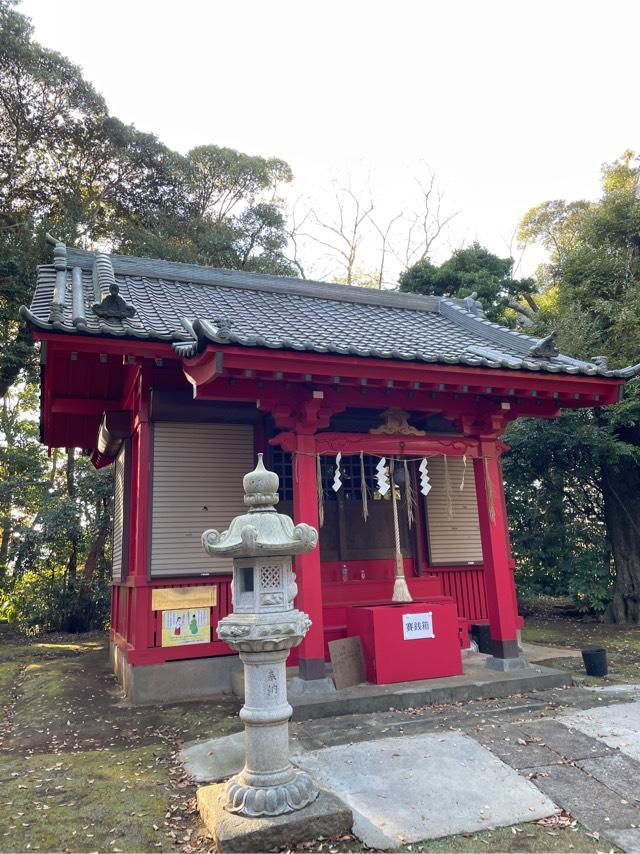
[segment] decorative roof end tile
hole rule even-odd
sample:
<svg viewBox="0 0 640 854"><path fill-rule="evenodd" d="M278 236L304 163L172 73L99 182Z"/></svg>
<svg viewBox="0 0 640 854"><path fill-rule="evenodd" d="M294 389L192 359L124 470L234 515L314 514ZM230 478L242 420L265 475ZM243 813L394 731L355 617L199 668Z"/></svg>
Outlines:
<svg viewBox="0 0 640 854"><path fill-rule="evenodd" d="M65 244L60 240L55 238L47 232L45 236L47 243L54 246L53 254L54 258L54 266L56 270L66 270L67 262L67 249Z"/></svg>
<svg viewBox="0 0 640 854"><path fill-rule="evenodd" d="M94 290L96 298L100 301L93 304L92 309L97 316L107 319L123 319L133 317L136 312L135 308L125 302L123 298L119 296L119 287L116 282L113 268L109 256L102 254L96 256L93 271ZM102 297L102 292L105 287L109 289L109 295Z"/></svg>
<svg viewBox="0 0 640 854"><path fill-rule="evenodd" d="M114 282L110 287L110 292L108 296L105 296L101 303L95 303L92 307L93 312L101 318L110 319L121 319L130 318L134 316L136 312L134 307L127 304L123 298L119 296L119 286Z"/></svg>
<svg viewBox="0 0 640 854"><path fill-rule="evenodd" d="M464 300L467 310L476 316L483 318L487 317L486 316L483 310L481 301L477 300L477 292L473 292L470 296L465 297Z"/></svg>
<svg viewBox="0 0 640 854"><path fill-rule="evenodd" d="M553 330L549 335L542 339L536 344L530 348L529 355L538 358L552 358L559 355L559 351L556 343L557 335L557 331Z"/></svg>
<svg viewBox="0 0 640 854"><path fill-rule="evenodd" d="M54 256L54 267L56 271L56 278L51 301L49 316L49 322L53 324L60 324L63 319L63 311L65 299L67 259L67 253L66 246L61 240L54 238L51 234L46 233L45 238L48 243L54 246L53 254Z"/></svg>

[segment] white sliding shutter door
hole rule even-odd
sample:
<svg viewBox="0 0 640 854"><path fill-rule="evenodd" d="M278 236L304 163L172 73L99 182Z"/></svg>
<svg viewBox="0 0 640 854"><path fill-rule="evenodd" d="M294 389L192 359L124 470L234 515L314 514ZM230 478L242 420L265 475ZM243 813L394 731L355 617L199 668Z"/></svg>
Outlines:
<svg viewBox="0 0 640 854"><path fill-rule="evenodd" d="M449 457L447 463L449 475L449 490L447 488L444 456L428 458L428 469L432 487L426 499L428 536L431 565L482 563L482 550L477 505L473 460L468 460L465 473L463 460L459 457ZM464 473L464 488L460 489Z"/></svg>
<svg viewBox="0 0 640 854"><path fill-rule="evenodd" d="M124 444L116 457L114 464L114 504L113 527L112 556L112 581L123 581L123 555L124 533L125 491L125 446Z"/></svg>
<svg viewBox="0 0 640 854"><path fill-rule="evenodd" d="M247 511L243 501L242 477L255 467L253 426L248 425L209 423L179 423L156 422L154 426L152 490L151 573L153 577L188 575L225 571L231 573L231 559L214 558L205 553L201 543L201 534L208 528L225 530L234 516Z"/></svg>

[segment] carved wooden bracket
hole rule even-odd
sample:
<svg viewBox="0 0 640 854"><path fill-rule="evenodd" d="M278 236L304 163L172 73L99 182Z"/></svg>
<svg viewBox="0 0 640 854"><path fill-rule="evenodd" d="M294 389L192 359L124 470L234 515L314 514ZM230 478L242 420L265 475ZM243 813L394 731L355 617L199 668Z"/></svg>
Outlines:
<svg viewBox="0 0 640 854"><path fill-rule="evenodd" d="M280 400L262 396L257 402L258 408L271 414L277 427L286 430L291 430L299 434L311 435L329 426L330 420L333 415L343 410L345 407L335 402L329 405L325 401L322 392L313 392L313 397L296 402L284 403Z"/></svg>

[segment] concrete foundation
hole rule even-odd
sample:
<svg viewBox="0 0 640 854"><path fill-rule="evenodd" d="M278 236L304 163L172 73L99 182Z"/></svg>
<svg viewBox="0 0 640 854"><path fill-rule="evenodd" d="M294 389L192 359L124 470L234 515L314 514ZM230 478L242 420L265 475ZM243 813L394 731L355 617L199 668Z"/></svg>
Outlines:
<svg viewBox="0 0 640 854"><path fill-rule="evenodd" d="M464 655L464 675L437 678L419 681L381 685L363 684L324 694L289 694L289 701L293 708L293 721L299 721L334 716L386 711L390 709L404 709L418 706L484 699L494 699L531 691L568 686L572 684L572 676L568 672L538 665L534 665L515 671L496 671L486 666L487 655L477 653Z"/></svg>
<svg viewBox="0 0 640 854"><path fill-rule="evenodd" d="M305 679L298 676L291 679L289 686L289 693L299 695L308 694L324 694L336 691L335 685L333 679L328 676L320 679Z"/></svg>
<svg viewBox="0 0 640 854"><path fill-rule="evenodd" d="M222 807L225 794L225 783L200 788L197 792L197 805L204 823L213 837L218 852L250 852L269 851L307 841L322 836L329 837L349 832L352 825L352 812L339 798L322 789L314 802L303 809L275 817L263 818L249 818L227 812Z"/></svg>
<svg viewBox="0 0 640 854"><path fill-rule="evenodd" d="M464 675L385 685L364 684L336 691L330 679L324 691L324 680L316 680L318 691L298 693L289 687L289 701L293 707L293 720L299 720L404 708L429 704L504 697L512 694L571 685L572 679L570 673L534 664L508 671L496 670L487 665L488 655L467 652L464 656ZM232 692L244 700L243 667L237 655L178 661L155 665L131 666L120 649L112 644L110 650L112 668L132 704L155 704L207 699ZM287 674L289 684L298 678L298 668L289 668Z"/></svg>
<svg viewBox="0 0 640 854"><path fill-rule="evenodd" d="M522 671L530 667L528 660L524 656L520 655L519 656L504 658L494 656L490 656L486 662L486 666L494 670L502 672Z"/></svg>
<svg viewBox="0 0 640 854"><path fill-rule="evenodd" d="M110 644L110 658L112 667L129 701L135 705L158 704L207 699L217 695L232 693L232 671L239 666L237 655L232 655L206 658L182 660L158 664L135 666L127 662L124 652L114 644Z"/></svg>

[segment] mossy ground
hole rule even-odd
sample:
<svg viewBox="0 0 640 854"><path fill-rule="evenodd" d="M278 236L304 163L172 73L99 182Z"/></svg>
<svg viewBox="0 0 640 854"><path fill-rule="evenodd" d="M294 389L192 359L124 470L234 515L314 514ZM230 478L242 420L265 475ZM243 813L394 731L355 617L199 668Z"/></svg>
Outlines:
<svg viewBox="0 0 640 854"><path fill-rule="evenodd" d="M231 733L240 729L235 700L137 708L125 704L107 665L107 641L102 635L62 636L26 641L3 633L0 644L0 852L27 851L171 851L198 852L211 850L211 841L199 821L194 804L195 787L176 760L176 750L182 742ZM414 844L402 850L414 852L543 852L611 850L578 826L553 829L530 823L516 830L501 828ZM640 677L640 630L619 630L597 624L584 624L543 618L528 619L525 640L577 648L588 643L604 643L610 651L610 663L625 679ZM297 850L336 852L367 850L355 838L347 837L337 840L313 840Z"/></svg>
<svg viewBox="0 0 640 854"><path fill-rule="evenodd" d="M640 627L627 627L565 617L560 605L557 610L546 608L544 613L526 617L523 632L523 641L572 649L576 650L576 659L551 660L547 663L573 672L575 676L589 684L598 685L606 684L606 680L586 677L581 656L581 649L590 646L602 646L606 648L610 675L615 681L640 682Z"/></svg>
<svg viewBox="0 0 640 854"><path fill-rule="evenodd" d="M0 851L207 851L212 845L195 812L195 787L175 758L176 748L184 741L226 734L240 729L236 700L136 708L124 702L108 667L106 639L101 635L58 637L29 642L3 634L0 644L0 702L3 711L0 732Z"/></svg>

